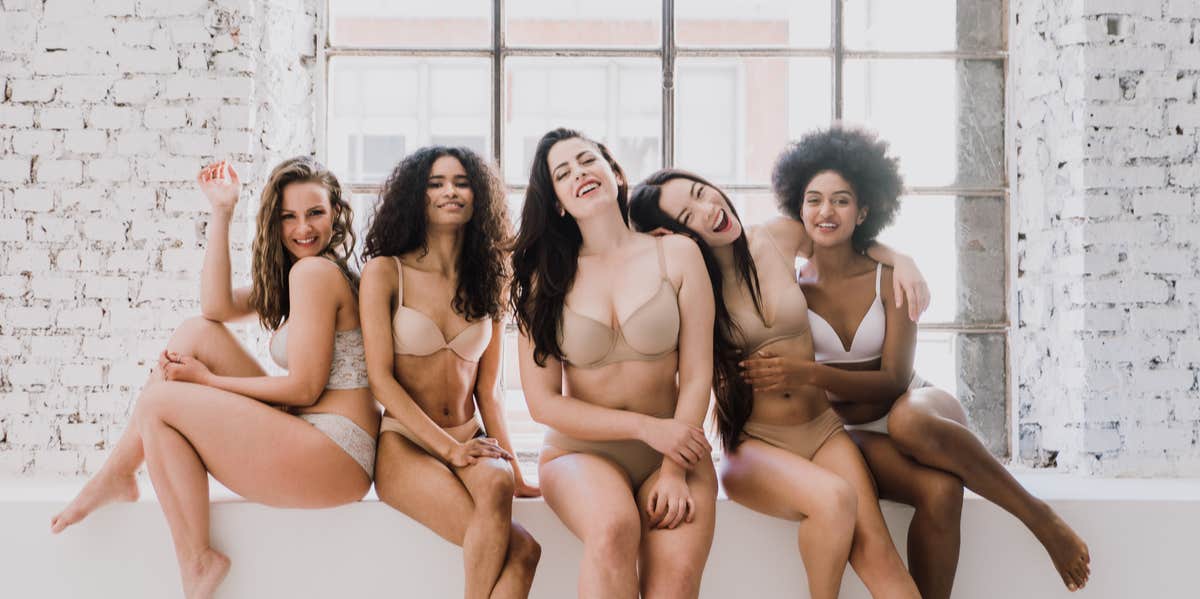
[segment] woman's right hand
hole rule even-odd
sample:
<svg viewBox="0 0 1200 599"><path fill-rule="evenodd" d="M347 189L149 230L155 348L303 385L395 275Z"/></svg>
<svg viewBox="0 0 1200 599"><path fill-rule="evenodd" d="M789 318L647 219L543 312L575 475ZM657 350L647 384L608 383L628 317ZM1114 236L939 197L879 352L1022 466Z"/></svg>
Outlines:
<svg viewBox="0 0 1200 599"><path fill-rule="evenodd" d="M481 437L471 439L464 443L457 443L451 449L446 461L455 467L462 468L475 464L479 459L494 458L504 460L514 460L513 456L499 445L497 439Z"/></svg>
<svg viewBox="0 0 1200 599"><path fill-rule="evenodd" d="M690 470L707 455L711 454L712 448L705 436L703 429L671 418L656 418L650 417L642 432L641 440L655 450L685 469Z"/></svg>
<svg viewBox="0 0 1200 599"><path fill-rule="evenodd" d="M241 186L239 177L231 164L226 161L222 161L205 166L197 175L197 182L202 192L209 201L215 212L232 212L239 198Z"/></svg>

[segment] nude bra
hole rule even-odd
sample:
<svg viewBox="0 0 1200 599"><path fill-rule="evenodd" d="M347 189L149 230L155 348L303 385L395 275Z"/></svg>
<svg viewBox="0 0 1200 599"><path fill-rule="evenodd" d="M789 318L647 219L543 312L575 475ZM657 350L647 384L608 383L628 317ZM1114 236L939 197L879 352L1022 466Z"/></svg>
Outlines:
<svg viewBox="0 0 1200 599"><path fill-rule="evenodd" d="M880 285L882 270L882 264L876 266L875 298L855 332L848 350L844 347L843 343L831 325L822 317L810 309L808 313L812 323L813 341L816 361L824 363L850 363L871 361L881 358L886 328L886 316L880 293Z"/></svg>
<svg viewBox="0 0 1200 599"><path fill-rule="evenodd" d="M326 389L354 389L369 387L361 328L342 331L335 331L333 352ZM269 353L273 361L282 368L288 369L287 350L287 323L283 323L272 336L269 342Z"/></svg>
<svg viewBox="0 0 1200 599"><path fill-rule="evenodd" d="M559 343L564 361L576 367L589 369L629 360L652 361L677 350L680 325L680 316L676 290L668 277L661 239L655 239L661 276L661 281L655 294L614 327L578 313L565 304L559 328Z"/></svg>
<svg viewBox="0 0 1200 599"><path fill-rule="evenodd" d="M726 308L740 332L738 343L747 357L772 342L803 335L810 329L805 310L807 304L803 292L793 280L793 267L789 264L790 260L782 253L766 225L758 228L770 243L780 260L760 260L758 264L759 280L777 280L786 282L772 303L774 314L768 314L768 307L764 300L762 314L756 309L747 289L737 285L729 286L725 301ZM779 269L779 273L767 271Z"/></svg>
<svg viewBox="0 0 1200 599"><path fill-rule="evenodd" d="M398 275L398 289L397 308L392 320L394 348L394 353L401 355L426 356L431 355L443 349L448 349L465 361L478 362L491 340L492 332L492 323L486 319L473 322L448 341L432 319L420 311L403 305L404 286L402 262L397 257L393 257L397 263Z"/></svg>

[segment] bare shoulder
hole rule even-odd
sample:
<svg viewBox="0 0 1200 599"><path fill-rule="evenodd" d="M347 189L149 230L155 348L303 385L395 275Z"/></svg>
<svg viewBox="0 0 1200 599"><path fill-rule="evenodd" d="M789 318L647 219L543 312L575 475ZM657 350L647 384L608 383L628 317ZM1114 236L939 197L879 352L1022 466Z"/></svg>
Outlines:
<svg viewBox="0 0 1200 599"><path fill-rule="evenodd" d="M369 280L372 282L388 280L392 280L396 278L399 272L396 263L395 259L389 256L377 256L372 258L363 266L361 278L364 283Z"/></svg>
<svg viewBox="0 0 1200 599"><path fill-rule="evenodd" d="M667 235L661 238L664 250L669 263L673 263L685 264L691 261L702 261L702 257L698 246L695 241L685 235Z"/></svg>
<svg viewBox="0 0 1200 599"><path fill-rule="evenodd" d="M879 293L885 301L885 305L893 305L893 286L892 286L894 270L892 266L882 264L881 269L879 289Z"/></svg>
<svg viewBox="0 0 1200 599"><path fill-rule="evenodd" d="M339 289L350 290L349 283L339 267L332 261L323 257L311 256L300 259L292 266L289 272L289 285L309 289Z"/></svg>

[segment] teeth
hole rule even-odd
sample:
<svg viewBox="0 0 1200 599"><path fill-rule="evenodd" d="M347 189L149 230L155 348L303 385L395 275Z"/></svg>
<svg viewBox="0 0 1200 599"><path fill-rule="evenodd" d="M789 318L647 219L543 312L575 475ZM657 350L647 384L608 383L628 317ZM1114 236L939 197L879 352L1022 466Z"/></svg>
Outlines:
<svg viewBox="0 0 1200 599"><path fill-rule="evenodd" d="M724 228L726 224L728 219L728 215L722 210L719 214L717 224L711 229L715 232L720 230Z"/></svg>
<svg viewBox="0 0 1200 599"><path fill-rule="evenodd" d="M599 187L599 183L589 183L580 188L577 194L577 198Z"/></svg>

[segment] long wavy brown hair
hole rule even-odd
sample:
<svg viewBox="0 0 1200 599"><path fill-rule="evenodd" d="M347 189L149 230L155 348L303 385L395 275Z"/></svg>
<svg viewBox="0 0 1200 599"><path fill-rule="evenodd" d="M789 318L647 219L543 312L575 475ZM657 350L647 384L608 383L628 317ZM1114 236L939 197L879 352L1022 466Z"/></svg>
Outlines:
<svg viewBox="0 0 1200 599"><path fill-rule="evenodd" d="M760 317L763 312L756 265L750 252L745 231L732 243L736 280L724 280L712 249L701 237L661 209L660 202L662 186L673 179L684 179L702 184L716 191L724 198L734 218L742 222L733 204L721 189L697 174L681 169L662 169L652 174L632 189L629 199L629 220L635 230L647 232L661 227L692 239L699 247L712 284L715 311L713 353L713 387L716 408L713 413L715 422L725 450L730 453L736 449L742 431L753 409L753 391L741 376L737 364L743 357L738 343L742 333L725 306L723 291L725 285L744 285L748 290L754 306Z"/></svg>
<svg viewBox="0 0 1200 599"><path fill-rule="evenodd" d="M503 185L498 174L484 159L470 149L458 147L430 146L419 149L401 161L391 173L381 192L364 243L363 260L378 256L399 256L415 250L427 251L427 188L431 170L438 157L449 156L456 158L464 168L472 194L472 216L465 226L462 249L458 259L459 276L452 308L468 320L500 319L505 312L504 287L507 282L507 263L505 249L512 235Z"/></svg>
<svg viewBox="0 0 1200 599"><path fill-rule="evenodd" d="M558 214L558 201L547 160L550 149L560 141L575 138L583 139L595 145L613 170L619 181L626 181L623 171L605 146L572 129L558 128L545 134L537 143L519 226L512 253L513 274L510 289L510 300L520 330L528 336L534 347L534 360L540 366L545 366L546 357L563 358L558 336L565 299L577 273L579 249L582 243L582 235L577 223L569 213ZM627 184L619 183L617 199L622 217L627 222Z"/></svg>
<svg viewBox="0 0 1200 599"><path fill-rule="evenodd" d="M257 313L262 326L269 330L276 330L290 314L288 278L290 269L296 260L284 247L282 236L281 213L284 188L293 183L314 182L321 184L328 192L333 223L331 240L320 254L334 262L350 282L352 291L357 295L358 275L349 265L355 240L352 224L353 212L335 175L311 157L301 156L283 161L273 169L261 194L255 238L253 243L252 284L249 302Z"/></svg>

